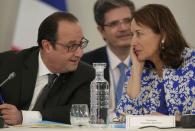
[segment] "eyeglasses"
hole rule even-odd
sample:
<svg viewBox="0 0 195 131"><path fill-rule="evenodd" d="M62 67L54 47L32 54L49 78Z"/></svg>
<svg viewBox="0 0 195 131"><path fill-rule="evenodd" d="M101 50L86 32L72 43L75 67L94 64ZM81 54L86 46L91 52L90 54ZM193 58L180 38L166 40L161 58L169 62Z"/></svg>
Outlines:
<svg viewBox="0 0 195 131"><path fill-rule="evenodd" d="M107 26L111 28L115 28L120 26L122 23L126 25L130 25L130 23L132 19L131 17L126 17L128 18L125 18L121 20L115 20L103 25L103 26Z"/></svg>
<svg viewBox="0 0 195 131"><path fill-rule="evenodd" d="M79 44L65 45L61 43L57 42L56 43L56 44L61 46L69 52L74 52L75 51L80 47L82 49L84 49L88 44L89 42L90 41L85 38L82 38L80 42L80 44Z"/></svg>

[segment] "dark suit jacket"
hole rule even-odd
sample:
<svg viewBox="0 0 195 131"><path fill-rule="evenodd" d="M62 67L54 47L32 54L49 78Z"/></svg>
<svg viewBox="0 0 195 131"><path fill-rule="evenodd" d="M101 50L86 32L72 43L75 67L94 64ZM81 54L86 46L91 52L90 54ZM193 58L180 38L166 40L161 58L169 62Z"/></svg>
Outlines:
<svg viewBox="0 0 195 131"><path fill-rule="evenodd" d="M1 52L0 55L0 66L1 66L3 62L9 58L14 56L16 53L15 51L8 51L4 52Z"/></svg>
<svg viewBox="0 0 195 131"><path fill-rule="evenodd" d="M104 72L104 76L106 80L110 83L109 68L110 65L109 64L108 56L105 45L104 47L99 48L90 52L84 54L84 57L83 55L82 60L86 62L91 65L93 65L93 63L105 63L107 64L105 69Z"/></svg>
<svg viewBox="0 0 195 131"><path fill-rule="evenodd" d="M54 85L50 91L43 110L40 111L44 120L48 120L60 122L70 123L69 118L70 112L70 108L72 104L88 104L89 106L90 100L90 84L94 77L94 69L90 66L81 61L76 71L68 73L61 74L54 84ZM36 81L38 69L38 57L39 47L34 47L32 48L23 50L12 57L10 57L4 61L0 67L0 82L6 79L11 72L16 72L16 77L8 82L1 88L1 92L4 98L5 102L11 104L15 105L18 109L22 110L26 110L28 109L32 99ZM83 73L85 75L83 78Z"/></svg>

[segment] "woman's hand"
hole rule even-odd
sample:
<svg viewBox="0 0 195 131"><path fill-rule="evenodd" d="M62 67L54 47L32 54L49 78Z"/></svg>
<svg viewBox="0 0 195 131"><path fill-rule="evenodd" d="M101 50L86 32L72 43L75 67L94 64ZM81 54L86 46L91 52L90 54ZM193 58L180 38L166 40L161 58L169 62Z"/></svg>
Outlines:
<svg viewBox="0 0 195 131"><path fill-rule="evenodd" d="M161 115L165 115L159 112L153 112L149 115L159 115L157 116Z"/></svg>
<svg viewBox="0 0 195 131"><path fill-rule="evenodd" d="M132 70L135 74L136 73L142 74L144 63L144 61L142 61L138 60L138 58L136 54L133 46L131 46L130 51L130 56L132 63Z"/></svg>
<svg viewBox="0 0 195 131"><path fill-rule="evenodd" d="M131 71L130 70L131 74L130 79L129 78L127 89L127 94L130 96L128 97L135 98L139 95L141 88L141 79L144 63L144 61L139 61L138 58L135 53L133 46L131 46L130 51L130 57L132 62Z"/></svg>

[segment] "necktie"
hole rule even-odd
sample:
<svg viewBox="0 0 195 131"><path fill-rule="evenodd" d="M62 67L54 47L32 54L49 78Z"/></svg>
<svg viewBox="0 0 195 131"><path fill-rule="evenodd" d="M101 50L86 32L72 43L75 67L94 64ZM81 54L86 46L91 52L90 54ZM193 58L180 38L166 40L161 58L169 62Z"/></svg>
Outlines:
<svg viewBox="0 0 195 131"><path fill-rule="evenodd" d="M33 110L40 111L43 107L48 95L50 90L53 85L55 80L57 77L57 75L55 74L48 74L48 82L44 87L42 91L40 93L38 97L34 107Z"/></svg>
<svg viewBox="0 0 195 131"><path fill-rule="evenodd" d="M125 67L126 67L124 63L120 63L118 66L120 73L120 75L116 90L116 107L119 103L122 95L123 90L123 86L125 81Z"/></svg>

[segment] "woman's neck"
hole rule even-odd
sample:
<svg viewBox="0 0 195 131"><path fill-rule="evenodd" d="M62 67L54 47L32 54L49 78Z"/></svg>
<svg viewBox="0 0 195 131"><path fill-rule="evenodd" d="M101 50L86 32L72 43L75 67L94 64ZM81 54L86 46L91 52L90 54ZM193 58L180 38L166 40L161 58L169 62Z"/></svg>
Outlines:
<svg viewBox="0 0 195 131"><path fill-rule="evenodd" d="M155 70L159 77L162 77L163 75L163 68L164 64L163 63L160 59L157 59L152 61L155 66Z"/></svg>

